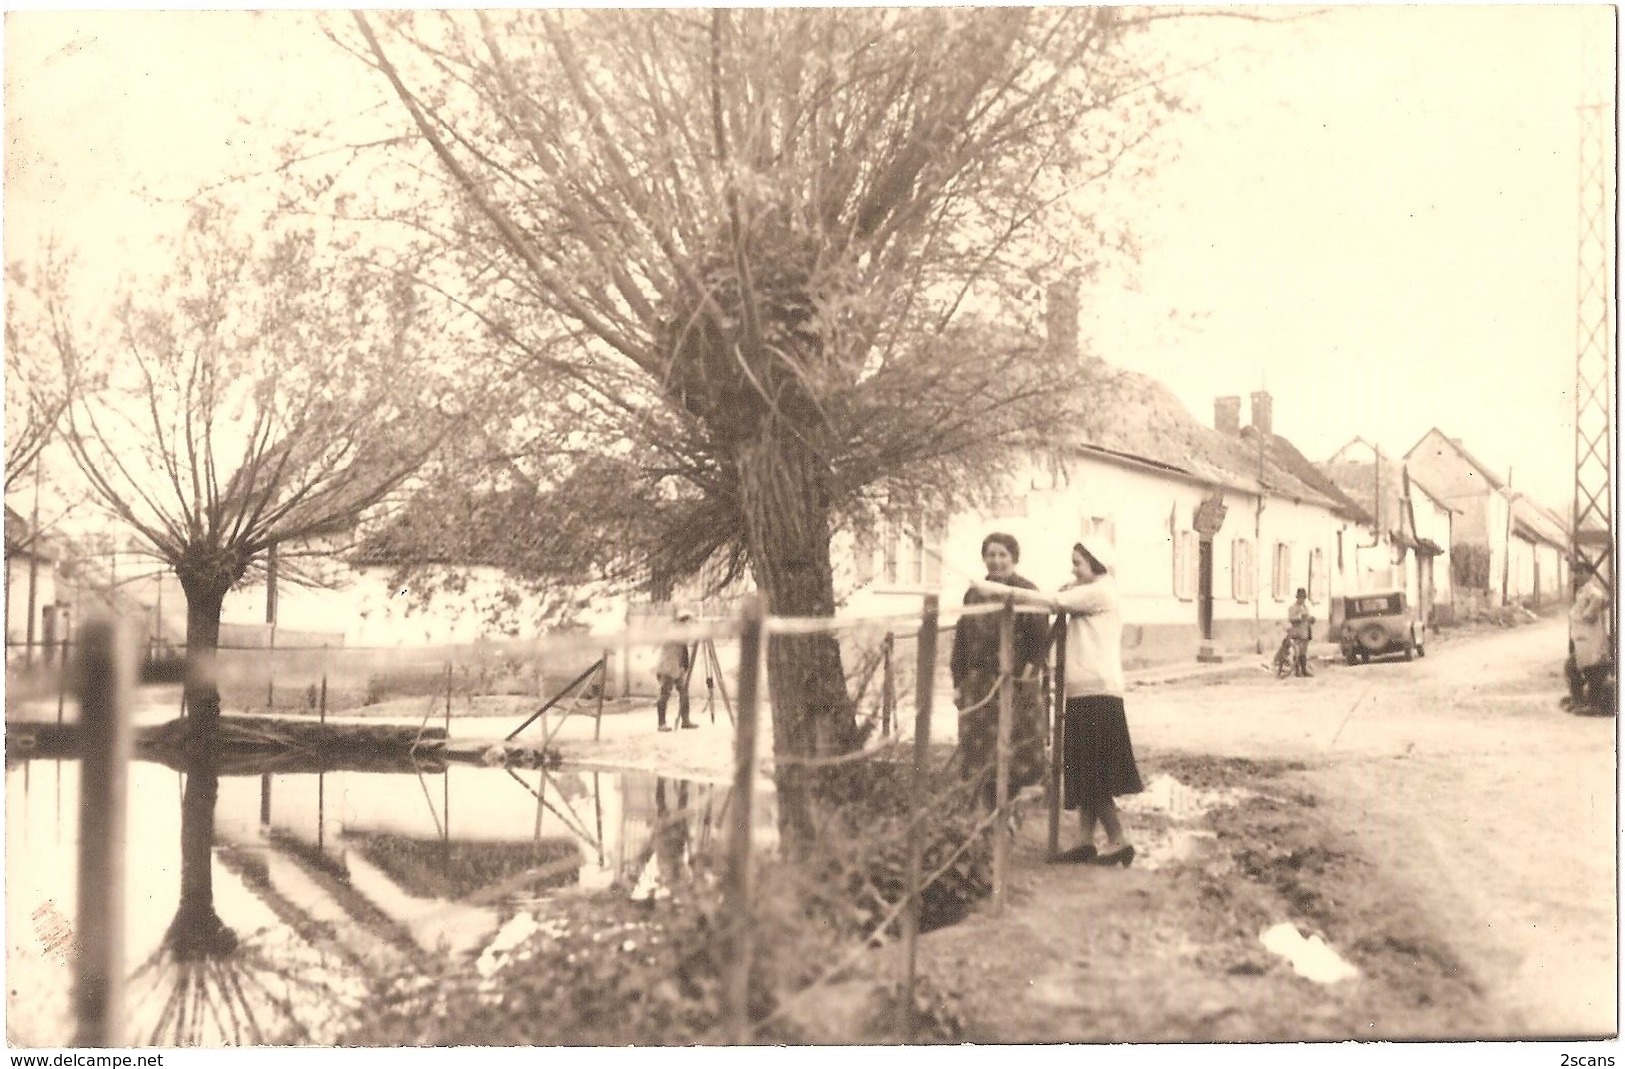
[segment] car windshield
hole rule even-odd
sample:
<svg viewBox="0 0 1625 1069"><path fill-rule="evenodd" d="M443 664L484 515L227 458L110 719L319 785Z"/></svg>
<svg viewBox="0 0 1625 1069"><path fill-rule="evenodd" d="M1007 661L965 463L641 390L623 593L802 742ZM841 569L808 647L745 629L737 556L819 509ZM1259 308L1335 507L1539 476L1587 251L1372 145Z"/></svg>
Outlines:
<svg viewBox="0 0 1625 1069"><path fill-rule="evenodd" d="M1401 612L1402 607L1401 596L1396 594L1387 595L1350 598L1348 605L1348 616L1358 616L1384 615Z"/></svg>

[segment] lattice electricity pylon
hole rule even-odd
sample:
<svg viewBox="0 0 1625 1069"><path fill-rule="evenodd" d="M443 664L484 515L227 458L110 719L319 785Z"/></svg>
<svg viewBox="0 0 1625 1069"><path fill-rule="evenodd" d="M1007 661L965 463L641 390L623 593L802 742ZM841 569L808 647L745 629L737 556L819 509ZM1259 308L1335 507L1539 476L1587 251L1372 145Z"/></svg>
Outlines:
<svg viewBox="0 0 1625 1069"><path fill-rule="evenodd" d="M1572 522L1572 583L1575 594L1595 577L1613 600L1615 574L1612 487L1613 429L1612 418L1613 378L1609 236L1615 232L1614 207L1609 191L1615 113L1611 78L1601 74L1599 48L1583 59L1586 94L1579 107L1579 218L1577 268L1577 339L1575 408L1575 488ZM1593 47L1600 38L1589 36L1586 43Z"/></svg>

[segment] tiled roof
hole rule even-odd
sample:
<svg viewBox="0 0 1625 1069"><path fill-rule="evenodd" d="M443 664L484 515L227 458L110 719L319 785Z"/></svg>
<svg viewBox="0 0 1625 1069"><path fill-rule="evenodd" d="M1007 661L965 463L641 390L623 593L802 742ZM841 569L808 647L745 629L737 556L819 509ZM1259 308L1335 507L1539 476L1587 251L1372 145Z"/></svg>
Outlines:
<svg viewBox="0 0 1625 1069"><path fill-rule="evenodd" d="M1403 496L1403 467L1384 455L1380 462L1380 471L1375 471L1373 462L1347 461L1320 465L1326 475L1365 515L1363 522L1370 523L1372 515L1377 514L1379 526L1386 530L1394 530L1397 525L1392 514L1397 500ZM1381 511L1374 502L1378 489L1376 484L1380 478Z"/></svg>
<svg viewBox="0 0 1625 1069"><path fill-rule="evenodd" d="M1083 453L1154 466L1193 480L1247 494L1258 493L1261 481L1265 494L1322 506L1345 515L1358 515L1358 508L1286 439L1273 434L1261 453L1251 427L1238 436L1223 433L1196 420L1164 384L1148 376L1094 361L1091 372L1097 394L1094 414L1075 449Z"/></svg>
<svg viewBox="0 0 1625 1069"><path fill-rule="evenodd" d="M1496 490L1502 489L1505 485L1504 481L1495 474L1494 470L1480 461L1456 439L1451 438L1438 428L1433 427L1417 441L1405 455L1407 460L1420 448L1430 435L1435 435L1477 471L1491 489Z"/></svg>

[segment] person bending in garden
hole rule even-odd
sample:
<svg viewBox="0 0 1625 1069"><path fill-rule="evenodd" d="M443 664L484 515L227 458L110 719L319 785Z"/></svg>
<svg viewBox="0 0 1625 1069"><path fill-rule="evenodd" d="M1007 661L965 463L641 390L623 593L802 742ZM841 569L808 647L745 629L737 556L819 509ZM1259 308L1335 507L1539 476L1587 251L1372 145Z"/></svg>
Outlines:
<svg viewBox="0 0 1625 1069"><path fill-rule="evenodd" d="M961 777L974 784L977 795L990 810L996 805L996 757L1000 678L999 617L995 613L961 616L956 626L950 662L955 704L959 711L958 730ZM1018 613L1015 618L1013 712L1009 784L1011 792L1043 781L1045 768L1042 678L1045 669L1048 617L1040 613ZM1016 572L1021 550L1014 535L994 531L983 540L981 551L988 581L1003 591L1014 589L1037 591L1036 586ZM974 582L962 600L966 606L1002 601L1007 593L983 594Z"/></svg>
<svg viewBox="0 0 1625 1069"><path fill-rule="evenodd" d="M1063 736L1064 808L1078 811L1083 842L1056 857L1056 861L1129 866L1136 851L1125 835L1115 797L1142 792L1144 788L1136 763L1125 714L1120 600L1112 570L1109 549L1101 542L1081 542L1072 547L1073 580L1052 596L983 580L975 585L986 597L1013 593L1019 603L1038 605L1068 615ZM1096 827L1105 833L1105 842L1096 847Z"/></svg>

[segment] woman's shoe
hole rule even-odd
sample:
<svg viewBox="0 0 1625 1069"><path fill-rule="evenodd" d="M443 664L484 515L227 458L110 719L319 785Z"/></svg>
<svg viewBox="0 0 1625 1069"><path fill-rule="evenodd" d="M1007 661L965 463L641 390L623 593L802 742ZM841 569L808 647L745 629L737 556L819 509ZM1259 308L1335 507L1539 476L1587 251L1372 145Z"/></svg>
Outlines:
<svg viewBox="0 0 1625 1069"><path fill-rule="evenodd" d="M1106 853L1097 854L1093 860L1094 864L1105 866L1118 864L1126 868L1131 864L1135 855L1135 849L1132 844L1124 844L1124 845Z"/></svg>
<svg viewBox="0 0 1625 1069"><path fill-rule="evenodd" d="M1091 844L1085 844L1065 851L1060 852L1050 859L1052 864L1076 864L1092 862L1096 857L1096 848Z"/></svg>

